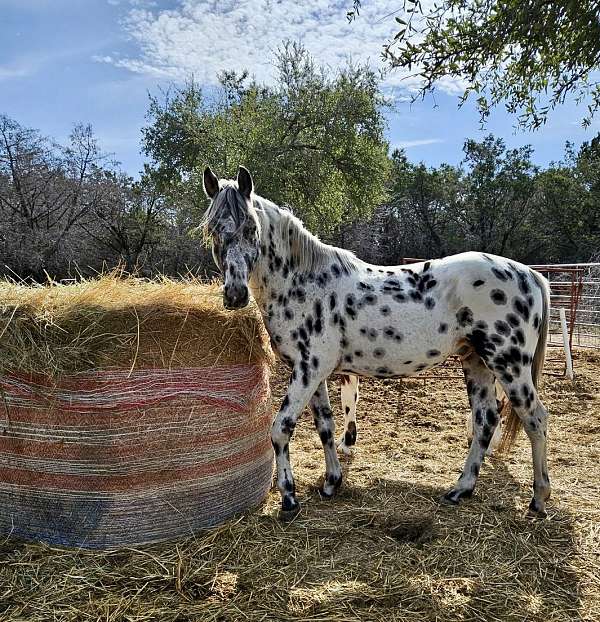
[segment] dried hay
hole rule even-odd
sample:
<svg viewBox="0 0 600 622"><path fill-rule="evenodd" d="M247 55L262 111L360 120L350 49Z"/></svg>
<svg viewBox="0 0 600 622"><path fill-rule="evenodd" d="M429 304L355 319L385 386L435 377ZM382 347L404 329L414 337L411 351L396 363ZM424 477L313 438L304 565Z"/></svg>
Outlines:
<svg viewBox="0 0 600 622"><path fill-rule="evenodd" d="M464 421L469 408L463 381L366 381L362 384L358 415L359 440L352 459L344 461L345 484L334 502L320 500L315 484L324 467L321 446L308 415L299 425L291 448L303 510L292 522L283 524L277 519L278 493L272 492L262 509L181 542L103 554L83 553L7 541L0 555L0 619L7 622L26 621L190 622L200 620L265 620L366 621L597 622L600 618L600 439L597 428L600 417L600 361L596 355L580 355L575 363L580 385L558 377L546 377L541 395L550 411L550 471L554 485L548 520L535 522L524 517L531 493L531 455L524 434L506 460L486 460L475 496L456 508L438 505L438 496L454 483L465 457ZM280 373L273 392L281 396L286 384L285 373ZM334 387L331 392L338 427L342 419Z"/></svg>
<svg viewBox="0 0 600 622"><path fill-rule="evenodd" d="M67 285L55 283L33 287L14 282L0 282L0 373L4 370L27 372L56 376L113 367L130 369L196 367L273 361L267 336L256 305L252 304L245 309L234 313L224 309L219 285L192 279L176 281L165 278L155 281L140 279L114 272L97 278Z"/></svg>

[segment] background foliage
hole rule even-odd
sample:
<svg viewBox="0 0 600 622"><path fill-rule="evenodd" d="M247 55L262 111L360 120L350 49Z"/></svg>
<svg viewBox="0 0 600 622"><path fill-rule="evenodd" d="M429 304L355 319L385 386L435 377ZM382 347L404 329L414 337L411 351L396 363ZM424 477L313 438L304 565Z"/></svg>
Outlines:
<svg viewBox="0 0 600 622"><path fill-rule="evenodd" d="M205 92L192 82L150 99L142 146L149 160L138 180L131 179L99 148L90 126L76 125L66 146L9 118L0 115L0 248L3 273L40 281L48 278L72 278L119 264L143 274L213 273L214 269L209 253L190 232L196 227L207 204L201 187L201 172L208 163L222 177L233 177L240 163L252 170L258 192L280 204L287 204L324 240L354 250L362 259L381 264L394 264L406 257L436 257L472 249L501 254L529 263L586 261L600 249L600 136L578 149L567 143L562 159L542 169L533 164L531 147L508 149L502 139L490 135L480 141L465 140L461 164L432 167L410 161L401 149L388 154L383 113L386 105L375 76L368 68L351 65L333 75L319 68L301 46L287 43L276 56L278 78L274 86L260 85L244 74L222 73L218 88Z"/></svg>

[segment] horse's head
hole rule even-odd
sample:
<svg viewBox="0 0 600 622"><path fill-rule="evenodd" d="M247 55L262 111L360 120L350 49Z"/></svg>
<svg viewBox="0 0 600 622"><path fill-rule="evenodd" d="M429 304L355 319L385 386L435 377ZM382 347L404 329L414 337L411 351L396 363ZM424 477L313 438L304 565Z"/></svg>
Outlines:
<svg viewBox="0 0 600 622"><path fill-rule="evenodd" d="M248 282L259 255L260 247L260 237L259 222L252 205L253 182L250 173L243 167L239 167L237 181L219 180L208 166L203 173L204 188L207 195L212 201L204 220L207 233L212 242L213 259L223 275L224 283L223 298L224 306L229 309L237 309L245 307L249 300L249 291Z"/></svg>

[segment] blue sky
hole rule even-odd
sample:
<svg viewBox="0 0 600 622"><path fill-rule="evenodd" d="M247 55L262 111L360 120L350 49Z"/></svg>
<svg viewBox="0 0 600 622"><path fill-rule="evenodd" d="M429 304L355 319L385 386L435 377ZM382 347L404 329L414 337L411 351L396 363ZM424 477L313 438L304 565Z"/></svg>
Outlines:
<svg viewBox="0 0 600 622"><path fill-rule="evenodd" d="M225 68L248 69L260 80L269 81L273 74L271 55L283 38L301 40L321 64L335 68L351 57L378 67L380 46L395 32L393 17L384 18L401 4L400 0L365 0L360 18L349 25L344 17L350 0L131 0L0 0L0 112L63 142L76 122L91 123L104 151L112 152L130 174L136 175L144 161L139 152L140 136L148 101L148 93L182 80L193 73L200 83L213 84L217 72ZM433 165L460 162L465 138L480 139L490 131L501 137L511 146L533 144L537 164L544 165L561 157L566 139L579 144L600 132L600 120L584 131L580 125L581 112L571 103L554 112L545 127L534 133L514 131L514 120L501 109L495 111L483 132L479 127L479 118L472 104L458 109L459 84L450 81L440 86L434 98L413 104L403 100L414 84L396 72L386 77L385 90L399 97L394 111L388 114L389 124L388 138L392 146L404 146L410 159Z"/></svg>

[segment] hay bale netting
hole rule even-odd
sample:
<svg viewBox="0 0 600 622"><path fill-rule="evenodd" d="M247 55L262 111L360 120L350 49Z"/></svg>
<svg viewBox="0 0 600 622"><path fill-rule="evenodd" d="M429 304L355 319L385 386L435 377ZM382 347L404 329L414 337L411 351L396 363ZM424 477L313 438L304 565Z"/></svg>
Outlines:
<svg viewBox="0 0 600 622"><path fill-rule="evenodd" d="M234 313L223 310L218 285L195 282L147 281L108 276L76 284L32 287L9 283L0 283L0 534L67 546L109 548L160 541L191 534L194 530L220 523L233 514L260 503L271 485L272 453L269 438L271 418L269 383L270 349L258 311L252 306Z"/></svg>

